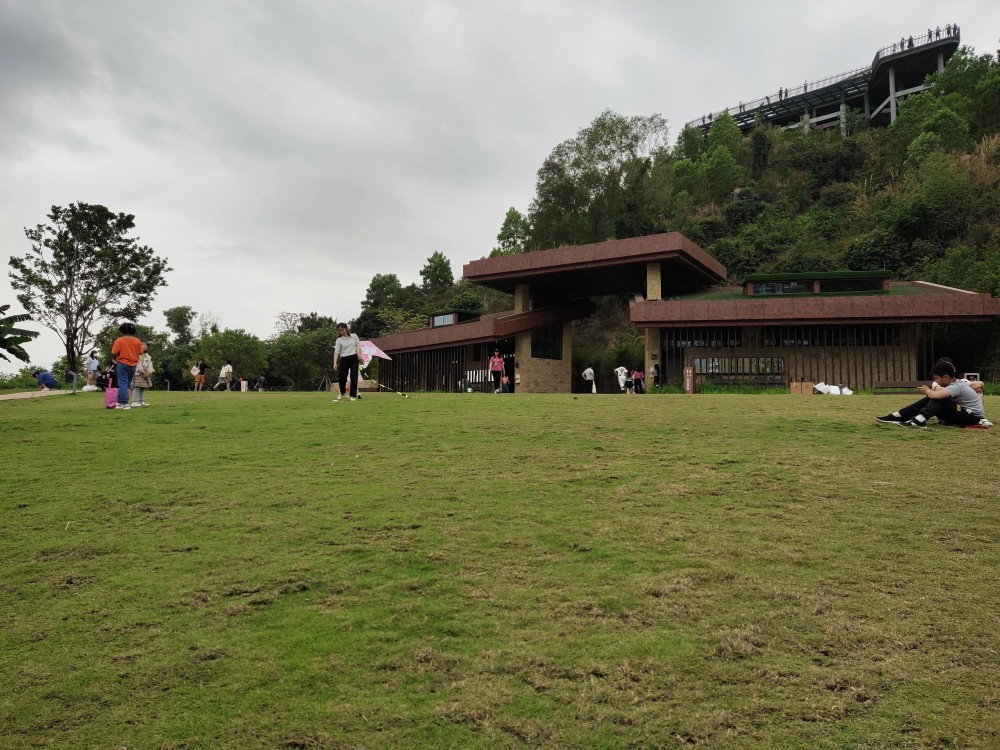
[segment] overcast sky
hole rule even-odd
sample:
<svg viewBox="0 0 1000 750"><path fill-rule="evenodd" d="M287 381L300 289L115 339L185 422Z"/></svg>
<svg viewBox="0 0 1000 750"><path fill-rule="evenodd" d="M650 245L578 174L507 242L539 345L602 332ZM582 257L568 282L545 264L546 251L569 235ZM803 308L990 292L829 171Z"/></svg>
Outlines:
<svg viewBox="0 0 1000 750"><path fill-rule="evenodd" d="M314 311L340 319L356 318L369 281L375 273L395 273L403 284L420 281L419 270L435 250L449 258L457 278L466 262L489 254L508 206L526 211L534 193L536 171L553 147L587 125L606 107L624 115L663 114L674 137L686 121L733 104L869 64L878 48L931 27L959 22L963 41L981 53L995 53L1000 32L1000 3L990 0L879 2L844 0L835 3L637 0L423 0L242 0L0 0L0 302L22 312L9 286L7 258L30 250L22 229L45 221L51 206L87 201L136 216L136 234L174 268L144 322L165 330L162 310L182 304L264 338L274 333L278 313ZM63 351L55 334L46 331L27 347L34 364L49 366Z"/></svg>

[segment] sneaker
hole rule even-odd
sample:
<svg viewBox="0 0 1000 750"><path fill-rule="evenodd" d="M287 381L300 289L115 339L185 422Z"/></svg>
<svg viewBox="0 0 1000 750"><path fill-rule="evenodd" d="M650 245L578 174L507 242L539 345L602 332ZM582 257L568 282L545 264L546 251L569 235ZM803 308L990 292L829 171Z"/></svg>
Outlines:
<svg viewBox="0 0 1000 750"><path fill-rule="evenodd" d="M129 410L130 406L127 404L117 404L115 408L117 410Z"/></svg>
<svg viewBox="0 0 1000 750"><path fill-rule="evenodd" d="M338 394L335 400L337 402L341 401L342 399L343 394Z"/></svg>
<svg viewBox="0 0 1000 750"><path fill-rule="evenodd" d="M988 428L994 426L992 425L994 424L984 417L980 419L979 423L978 423L980 427L984 427Z"/></svg>
<svg viewBox="0 0 1000 750"><path fill-rule="evenodd" d="M927 429L928 425L926 421L920 422L912 418L911 420L899 422L900 426L911 428L922 429Z"/></svg>
<svg viewBox="0 0 1000 750"><path fill-rule="evenodd" d="M350 397L349 400L353 402L354 401L356 401L356 398L354 397Z"/></svg>
<svg viewBox="0 0 1000 750"><path fill-rule="evenodd" d="M888 415L874 417L877 422L886 424L893 423L901 423L904 421L902 417L898 417L892 414L886 414Z"/></svg>

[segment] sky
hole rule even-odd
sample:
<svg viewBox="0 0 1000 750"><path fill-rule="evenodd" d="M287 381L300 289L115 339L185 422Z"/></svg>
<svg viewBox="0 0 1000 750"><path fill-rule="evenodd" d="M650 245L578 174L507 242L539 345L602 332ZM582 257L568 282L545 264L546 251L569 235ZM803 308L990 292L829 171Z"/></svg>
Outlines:
<svg viewBox="0 0 1000 750"><path fill-rule="evenodd" d="M139 321L166 331L162 310L185 304L225 328L241 328L265 339L274 334L280 312L314 312L344 321L356 317L373 275L395 273L403 284L420 283L419 271L434 252L444 253L458 278L464 263L489 255L508 207L526 212L534 195L536 172L551 151L609 109L626 116L660 114L668 119L672 140L688 120L776 91L870 64L878 48L927 28L959 23L963 42L982 54L996 52L1000 35L1000 3L971 0L837 3L637 0L349 0L0 0L0 257L0 301L23 313L9 284L7 258L30 252L23 228L46 222L51 206L84 201L136 216L134 234L173 267L150 312ZM34 364L48 366L65 352L55 334L35 324L43 333L26 347ZM16 370L20 363L0 363L0 370Z"/></svg>

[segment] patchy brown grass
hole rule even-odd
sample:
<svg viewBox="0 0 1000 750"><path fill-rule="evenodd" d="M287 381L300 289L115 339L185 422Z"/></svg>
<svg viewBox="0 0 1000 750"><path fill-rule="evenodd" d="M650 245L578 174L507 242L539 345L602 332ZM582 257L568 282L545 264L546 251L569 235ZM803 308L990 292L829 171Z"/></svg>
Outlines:
<svg viewBox="0 0 1000 750"><path fill-rule="evenodd" d="M89 393L74 397L0 403L0 438L5 455L0 590L0 748L175 748L548 747L879 748L994 747L1000 744L1000 656L996 642L998 542L998 431L908 431L872 423L886 399L725 396L455 396L375 397L336 406L323 394L160 394L153 409L132 413L105 412Z"/></svg>

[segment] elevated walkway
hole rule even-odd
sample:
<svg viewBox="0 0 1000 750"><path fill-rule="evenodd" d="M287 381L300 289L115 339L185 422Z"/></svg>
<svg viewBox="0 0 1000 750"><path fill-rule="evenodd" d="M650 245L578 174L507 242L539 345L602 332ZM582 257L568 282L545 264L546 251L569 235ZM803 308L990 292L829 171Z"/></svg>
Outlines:
<svg viewBox="0 0 1000 750"><path fill-rule="evenodd" d="M880 49L870 65L804 84L792 89L782 88L777 92L689 121L686 126L696 127L707 133L714 119L724 113L731 114L743 133L751 131L760 122L787 128L800 127L805 123L811 128L842 127L847 108L862 112L875 125L888 125L895 119L898 102L909 95L926 89L926 77L943 69L946 62L959 48L961 39L958 26L949 24L943 29L928 30L924 35L905 37Z"/></svg>

